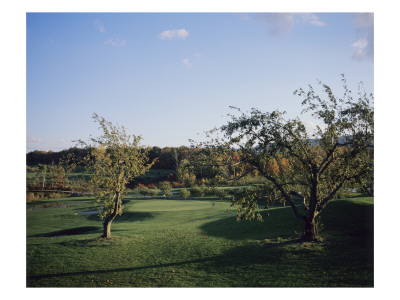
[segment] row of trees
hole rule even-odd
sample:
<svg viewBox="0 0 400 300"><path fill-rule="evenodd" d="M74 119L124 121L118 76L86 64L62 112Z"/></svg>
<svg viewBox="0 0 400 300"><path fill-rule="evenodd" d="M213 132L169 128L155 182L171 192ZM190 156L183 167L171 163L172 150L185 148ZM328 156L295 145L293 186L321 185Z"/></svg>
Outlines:
<svg viewBox="0 0 400 300"><path fill-rule="evenodd" d="M155 161L154 165L152 167L153 169L172 170L177 170L181 161L187 158L190 151L191 151L190 147L183 146L177 147L166 147L162 148L156 146L152 147L147 147L143 149L147 154L150 160ZM42 151L36 150L26 154L26 164L31 167L39 166L39 164L46 165L58 164L66 157L70 155L82 159L87 156L91 149L79 147L71 147L71 148L57 152L51 151ZM29 171L35 172L31 168Z"/></svg>

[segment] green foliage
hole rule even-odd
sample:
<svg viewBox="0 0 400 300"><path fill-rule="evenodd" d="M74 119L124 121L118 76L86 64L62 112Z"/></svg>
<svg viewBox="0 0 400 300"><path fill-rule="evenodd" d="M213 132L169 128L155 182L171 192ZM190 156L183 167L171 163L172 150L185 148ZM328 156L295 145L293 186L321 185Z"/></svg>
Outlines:
<svg viewBox="0 0 400 300"><path fill-rule="evenodd" d="M181 189L179 192L180 197L183 197L185 199L191 195L191 192L189 190L185 189Z"/></svg>
<svg viewBox="0 0 400 300"><path fill-rule="evenodd" d="M149 194L149 189L147 187L143 187L139 189L138 188L139 193L144 196L148 196Z"/></svg>
<svg viewBox="0 0 400 300"><path fill-rule="evenodd" d="M189 187L193 186L194 185L196 181L196 177L194 173L193 172L193 168L189 163L189 161L185 159L181 161L177 170L177 177L180 182L182 182L184 186Z"/></svg>
<svg viewBox="0 0 400 300"><path fill-rule="evenodd" d="M216 189L215 194L217 197L221 199L221 200L227 196L227 194L226 190L222 189Z"/></svg>
<svg viewBox="0 0 400 300"><path fill-rule="evenodd" d="M197 186L197 185L190 189L190 194L194 197L203 197L205 196L207 191L207 187L205 185Z"/></svg>
<svg viewBox="0 0 400 300"><path fill-rule="evenodd" d="M92 149L89 156L85 158L84 163L89 171L92 175L90 183L96 196L96 202L99 208L99 214L100 218L105 220L103 224L111 223L117 215L122 215L122 199L126 190L127 184L134 178L146 172L152 165L148 157L148 150L140 145L141 137L127 134L126 129L122 126L116 126L95 114L93 116L94 121L98 123L103 133L100 137L95 138L91 137L91 144L81 141L81 144Z"/></svg>
<svg viewBox="0 0 400 300"><path fill-rule="evenodd" d="M172 188L171 184L167 181L164 181L158 184L158 188L160 189L162 194L169 197L170 196L172 192Z"/></svg>
<svg viewBox="0 0 400 300"><path fill-rule="evenodd" d="M154 197L158 195L160 191L161 190L155 189L148 189L148 195L152 197Z"/></svg>
<svg viewBox="0 0 400 300"><path fill-rule="evenodd" d="M339 192L355 185L358 179L371 177L373 169L374 119L373 95L367 95L360 84L357 100L353 98L343 76L344 96L338 100L327 85L320 83L327 99L318 95L310 85L308 92L302 89L296 90L294 94L302 97L303 113L310 113L320 125L313 133L308 132L304 123L299 119L285 119L283 111L263 112L254 108L247 114L237 108L233 108L239 113L230 115L231 120L226 124L209 132L209 137L218 132L223 136L202 144L215 154L209 157L210 164L218 162L214 156L223 157L224 165L236 166L242 163L243 169L237 179L246 178L248 174L256 172L264 177L268 183L266 193L272 199L289 203L295 215L307 224L313 223L314 219ZM236 201L239 206L238 219L259 217L255 204L259 198L257 194L245 190ZM302 199L302 211L294 204L297 198ZM236 153L240 155L239 159L232 157L232 149L236 149ZM306 230L306 236L314 235Z"/></svg>
<svg viewBox="0 0 400 300"><path fill-rule="evenodd" d="M165 190L163 193L164 196L170 198L172 195L172 190Z"/></svg>

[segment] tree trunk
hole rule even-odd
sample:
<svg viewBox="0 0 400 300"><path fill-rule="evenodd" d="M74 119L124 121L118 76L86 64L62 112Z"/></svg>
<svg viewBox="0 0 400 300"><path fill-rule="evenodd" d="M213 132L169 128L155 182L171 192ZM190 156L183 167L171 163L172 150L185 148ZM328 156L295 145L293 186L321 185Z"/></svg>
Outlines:
<svg viewBox="0 0 400 300"><path fill-rule="evenodd" d="M311 221L310 219L306 219L305 222L305 229L304 234L302 238L302 240L307 241L314 241L318 239L318 237L315 229L315 225L314 218L311 218Z"/></svg>
<svg viewBox="0 0 400 300"><path fill-rule="evenodd" d="M306 217L304 218L305 224L305 229L304 234L302 239L305 241L314 241L318 239L318 238L315 226L315 219L316 213L315 213L318 201L317 196L318 177L316 173L313 169L313 177L311 181L310 200Z"/></svg>
<svg viewBox="0 0 400 300"><path fill-rule="evenodd" d="M103 223L103 235L100 237L104 238L108 238L107 239L111 238L111 228L112 220L111 220L108 218L106 218Z"/></svg>
<svg viewBox="0 0 400 300"><path fill-rule="evenodd" d="M115 200L115 206L113 212L108 216L104 219L103 224L103 235L100 237L104 238L108 238L107 239L111 238L111 225L113 221L116 217L119 212L120 212L121 208L121 197L120 199L121 194L119 193L117 193L114 202Z"/></svg>

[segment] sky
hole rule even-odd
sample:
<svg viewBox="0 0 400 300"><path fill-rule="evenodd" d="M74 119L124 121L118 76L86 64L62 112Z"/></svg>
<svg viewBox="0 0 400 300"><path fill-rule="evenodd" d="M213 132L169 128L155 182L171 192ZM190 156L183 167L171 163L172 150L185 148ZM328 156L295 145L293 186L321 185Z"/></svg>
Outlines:
<svg viewBox="0 0 400 300"><path fill-rule="evenodd" d="M143 136L142 144L159 147L189 145L189 139L198 140L203 132L226 123L231 112L229 106L236 106L245 111L254 107L263 111L286 110L288 119L300 116L302 99L292 94L299 87L306 88L310 84L317 89L318 79L332 87L335 95L342 96L341 74L344 74L354 95L361 80L367 93L374 93L374 15L370 13L26 13L26 151L41 150L61 151L75 145L73 141L101 134L92 118L93 113L126 127L130 133ZM308 116L301 116L302 120L311 127L316 123Z"/></svg>

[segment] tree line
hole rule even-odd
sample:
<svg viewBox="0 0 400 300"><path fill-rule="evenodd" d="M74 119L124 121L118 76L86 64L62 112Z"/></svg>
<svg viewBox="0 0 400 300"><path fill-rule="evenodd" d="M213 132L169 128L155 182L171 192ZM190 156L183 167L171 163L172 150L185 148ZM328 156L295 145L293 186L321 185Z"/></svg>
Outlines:
<svg viewBox="0 0 400 300"><path fill-rule="evenodd" d="M153 169L172 170L177 170L180 161L186 159L190 151L190 147L185 146L175 147L166 147L162 148L157 146L147 147L142 151L146 150L150 159L155 162L152 167ZM45 165L58 164L61 160L69 155L73 155L78 158L82 159L87 156L92 149L88 148L71 147L71 148L56 152L51 150L47 151L38 150L32 151L26 154L26 162L27 166L32 167L38 166L40 164ZM28 168L28 172L32 169Z"/></svg>

